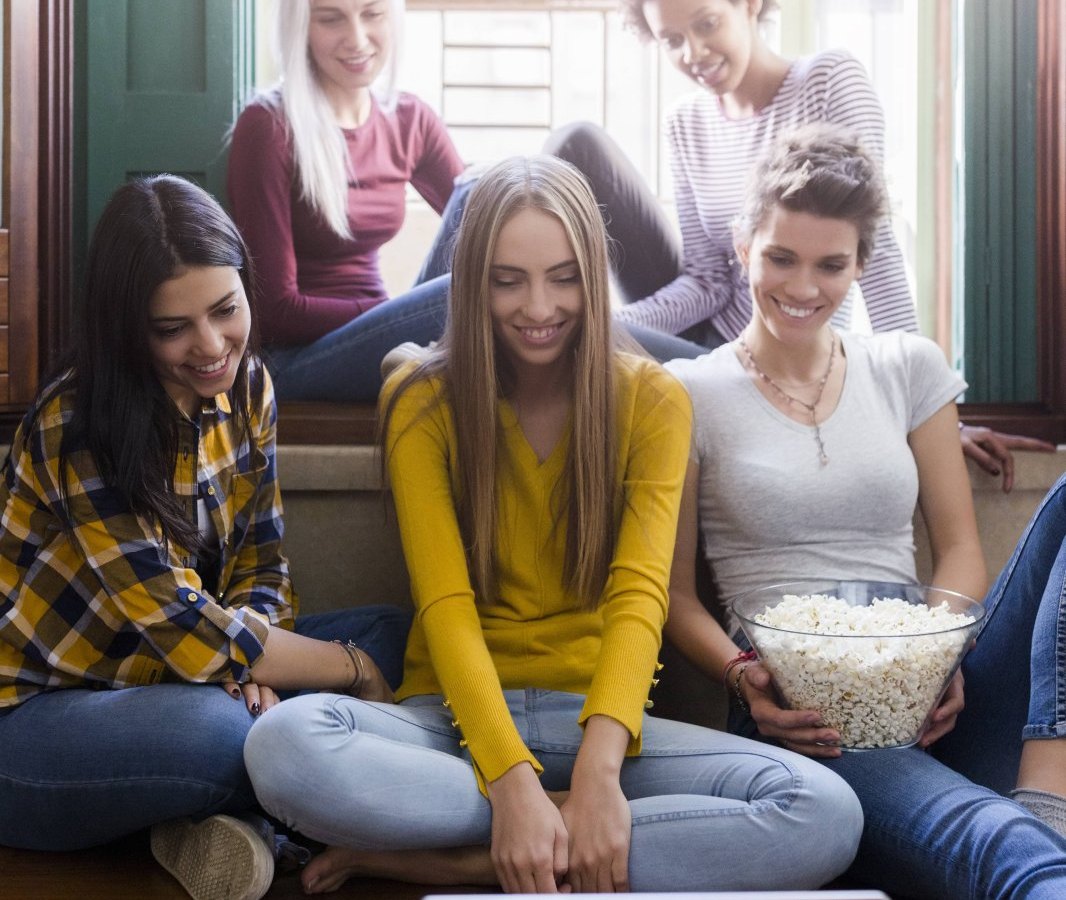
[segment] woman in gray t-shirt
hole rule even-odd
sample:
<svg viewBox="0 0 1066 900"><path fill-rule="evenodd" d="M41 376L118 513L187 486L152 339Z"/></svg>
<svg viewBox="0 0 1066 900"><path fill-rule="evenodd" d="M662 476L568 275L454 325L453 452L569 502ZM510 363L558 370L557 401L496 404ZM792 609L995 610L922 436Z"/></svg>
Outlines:
<svg viewBox="0 0 1066 900"><path fill-rule="evenodd" d="M738 339L699 359L668 364L690 391L694 408L694 442L672 573L670 617L665 632L690 660L713 677L727 677L736 700L730 727L821 759L849 782L863 805L867 828L852 874L893 892L917 897L1064 896L1066 875L1066 689L1059 648L1066 647L1066 614L1058 610L1066 589L1066 478L1046 499L1007 568L989 593L953 399L965 386L931 341L906 333L862 336L836 332L829 323L868 258L887 203L879 168L852 135L830 126L809 126L783 136L758 165L736 232L737 257L749 272L753 317ZM694 578L698 528L724 600L761 585L810 577L916 582L911 522L917 502L929 527L936 585L986 599L983 629L916 748L841 754L838 732L824 726L816 711L782 709L765 669L747 656L743 635L726 633L698 601Z"/></svg>

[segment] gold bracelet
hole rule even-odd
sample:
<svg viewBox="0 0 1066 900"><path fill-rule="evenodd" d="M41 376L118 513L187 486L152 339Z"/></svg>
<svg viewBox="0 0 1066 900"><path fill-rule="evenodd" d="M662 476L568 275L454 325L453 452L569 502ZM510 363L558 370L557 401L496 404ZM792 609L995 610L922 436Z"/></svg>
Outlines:
<svg viewBox="0 0 1066 900"><path fill-rule="evenodd" d="M352 663L355 674L345 690L349 695L356 696L361 688L364 677L364 666L360 654L359 648L350 640L346 642L337 639L332 642L340 645L347 654Z"/></svg>

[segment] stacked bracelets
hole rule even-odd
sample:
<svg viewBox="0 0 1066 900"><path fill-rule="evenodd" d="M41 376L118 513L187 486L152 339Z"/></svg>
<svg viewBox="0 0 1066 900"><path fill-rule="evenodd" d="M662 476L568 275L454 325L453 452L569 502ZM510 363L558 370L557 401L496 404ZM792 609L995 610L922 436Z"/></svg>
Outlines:
<svg viewBox="0 0 1066 900"><path fill-rule="evenodd" d="M361 689L364 676L364 668L361 656L359 650L355 644L350 640L346 642L337 639L332 642L340 645L347 654L352 664L355 673L350 683L344 691L352 696L357 696L360 689Z"/></svg>
<svg viewBox="0 0 1066 900"><path fill-rule="evenodd" d="M740 652L727 663L724 669L722 679L727 692L731 691L741 709L746 713L750 713L750 708L740 690L740 683L747 666L742 664L757 660L757 653L753 650ZM738 668L736 674L730 684L730 674L734 668Z"/></svg>

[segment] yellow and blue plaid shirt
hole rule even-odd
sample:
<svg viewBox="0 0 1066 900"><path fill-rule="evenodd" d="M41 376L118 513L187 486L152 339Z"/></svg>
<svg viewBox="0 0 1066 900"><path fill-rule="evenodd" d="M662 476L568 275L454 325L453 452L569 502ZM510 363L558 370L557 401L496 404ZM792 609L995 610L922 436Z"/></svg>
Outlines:
<svg viewBox="0 0 1066 900"><path fill-rule="evenodd" d="M75 451L67 458L67 516L60 505L58 456L65 426L72 414L72 392L64 391L45 405L28 435L25 420L15 437L0 495L0 707L15 705L41 691L60 688L120 688L166 681L207 682L248 680L250 667L262 653L270 624L291 627L296 601L280 545L283 529L275 457L276 411L271 382L265 368L253 363L249 370L251 423L248 436L242 437L225 393L202 405L198 426L179 412L179 448L172 486L192 522L197 520L197 500L204 501L218 538L218 587L214 596L204 592L191 554L163 538L159 527L132 513L118 491L103 481L88 450Z"/></svg>

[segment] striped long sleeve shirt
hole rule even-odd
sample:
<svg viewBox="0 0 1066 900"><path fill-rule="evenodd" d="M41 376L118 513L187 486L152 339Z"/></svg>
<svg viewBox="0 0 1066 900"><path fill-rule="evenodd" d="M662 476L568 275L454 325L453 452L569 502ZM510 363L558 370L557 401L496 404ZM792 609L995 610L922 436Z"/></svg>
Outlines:
<svg viewBox="0 0 1066 900"><path fill-rule="evenodd" d="M884 125L882 107L860 63L844 50L820 53L794 62L773 100L755 115L742 119L727 119L716 96L702 89L681 99L668 114L667 129L676 201L683 242L683 273L649 297L622 307L617 313L623 320L675 334L709 319L727 341L736 338L751 319L752 307L747 275L734 253L732 224L741 209L751 169L782 131L811 122L833 122L857 132L878 160L884 157ZM859 281L874 332L898 330L917 332L917 321L901 254L887 218L877 232L874 251ZM850 297L833 319L837 327L848 328L852 305Z"/></svg>
<svg viewBox="0 0 1066 900"><path fill-rule="evenodd" d="M193 556L172 542L165 542L158 526L133 513L117 490L102 479L89 451L77 449L67 457L67 510L60 504L58 455L72 408L72 392L66 389L46 403L28 430L29 416L16 434L0 494L0 707L17 704L41 691L59 688L120 688L166 681L207 682L248 680L249 667L262 654L269 624L290 627L296 609L286 561L280 551L282 524L275 461L276 406L267 370L253 366L249 372L251 421L247 436L239 429L226 393L204 402L197 424L177 412L179 441L172 487L192 521L197 521L197 505L201 500L212 525L201 533L217 534L218 576L214 595L204 590Z"/></svg>

